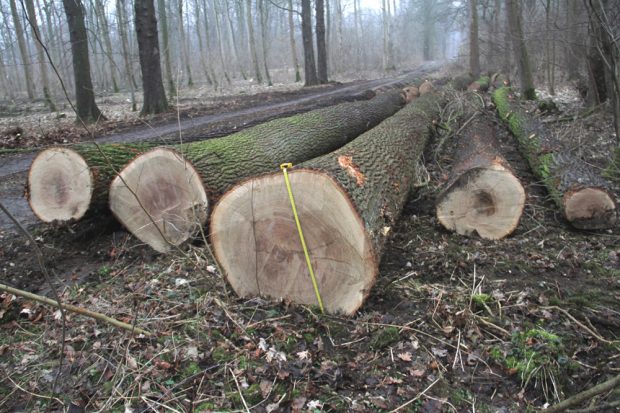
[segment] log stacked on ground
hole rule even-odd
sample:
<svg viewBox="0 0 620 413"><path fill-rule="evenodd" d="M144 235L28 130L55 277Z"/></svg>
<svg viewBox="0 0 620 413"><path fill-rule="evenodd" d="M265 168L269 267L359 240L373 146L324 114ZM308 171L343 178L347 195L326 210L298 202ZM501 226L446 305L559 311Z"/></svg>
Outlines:
<svg viewBox="0 0 620 413"><path fill-rule="evenodd" d="M428 140L432 121L438 115L443 98L430 94L415 100L393 116L336 151L296 166L289 173L292 190L320 292L326 311L351 314L360 307L375 282L385 241L400 213L412 186L416 165ZM305 260L282 172L249 179L236 186L224 195L214 209L211 218L211 236L215 254L234 290L242 297L258 295L305 304L316 304L317 300Z"/></svg>
<svg viewBox="0 0 620 413"><path fill-rule="evenodd" d="M545 128L542 124L524 111L517 105L509 87L496 90L493 94L493 99L501 118L505 120L518 142L520 148L535 175L541 179L550 195L568 221L575 227L581 229L603 229L612 227L616 223L617 217L616 205L608 184L592 167L566 151Z"/></svg>
<svg viewBox="0 0 620 413"><path fill-rule="evenodd" d="M439 221L444 227L463 235L470 235L474 232L485 239L500 239L510 234L516 227L521 217L525 201L525 192L520 182L514 175L508 163L500 154L499 145L496 139L493 122L483 114L479 115L467 124L460 134L455 152L455 159L450 178L437 199L436 214Z"/></svg>
<svg viewBox="0 0 620 413"><path fill-rule="evenodd" d="M393 91L378 95L369 101L346 103L268 122L226 137L179 146L174 152L169 148L159 148L137 157L128 164L113 181L110 188L110 208L117 219L138 238L160 252L164 252L190 238L205 221L207 205L201 197L181 196L176 195L195 193L194 180L185 174L200 176L206 195L211 203L234 184L246 178L278 170L279 164L285 161L297 163L325 154L345 144L394 113L404 105L403 91ZM166 159L164 168L159 162Z"/></svg>
<svg viewBox="0 0 620 413"><path fill-rule="evenodd" d="M87 144L73 145L69 147L55 147L44 150L37 155L30 168L28 178L28 197L31 208L36 216L44 222L53 222L64 223L83 219L88 214L94 216L107 209L108 193L109 185L115 175L123 166L137 155L154 146L142 143L143 144L109 144L105 145Z"/></svg>

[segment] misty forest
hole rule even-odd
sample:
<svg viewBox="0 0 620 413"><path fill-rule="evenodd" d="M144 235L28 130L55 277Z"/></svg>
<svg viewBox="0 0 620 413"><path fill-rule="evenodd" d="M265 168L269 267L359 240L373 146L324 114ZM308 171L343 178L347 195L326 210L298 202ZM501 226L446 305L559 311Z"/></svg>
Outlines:
<svg viewBox="0 0 620 413"><path fill-rule="evenodd" d="M616 412L620 407L620 228L617 206L620 201L620 1L601 0L0 0L0 412L425 412Z"/></svg>

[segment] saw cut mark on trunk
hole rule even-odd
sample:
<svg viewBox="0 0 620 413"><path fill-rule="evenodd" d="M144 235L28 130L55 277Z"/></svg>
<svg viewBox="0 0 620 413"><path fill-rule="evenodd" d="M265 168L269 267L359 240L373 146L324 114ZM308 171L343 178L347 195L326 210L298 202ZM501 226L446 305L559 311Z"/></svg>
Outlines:
<svg viewBox="0 0 620 413"><path fill-rule="evenodd" d="M436 214L439 221L446 229L468 236L476 233L481 237L487 239L500 239L512 233L518 224L525 204L525 192L520 182L514 175L508 163L499 152L499 144L496 139L493 122L483 113L478 115L463 128L455 152L455 159L451 175L445 187L437 199Z"/></svg>
<svg viewBox="0 0 620 413"><path fill-rule="evenodd" d="M430 127L445 100L441 97L429 94L414 101L392 116L339 149L300 164L288 170L295 202L325 311L350 315L356 312L368 295L377 278L378 266L387 237L397 220L413 184L418 161L431 134ZM224 194L213 210L211 218L211 237L215 255L233 289L242 297L261 296L314 305L317 301L292 212L284 179L280 173L249 178Z"/></svg>
<svg viewBox="0 0 620 413"><path fill-rule="evenodd" d="M36 216L44 222L65 221L77 220L84 216L89 207L93 189L93 176L85 160L76 152L66 148L51 148L42 152L35 158L29 171L28 182L28 190L30 207Z"/></svg>
<svg viewBox="0 0 620 413"><path fill-rule="evenodd" d="M500 165L496 165L492 168L474 168L464 173L448 188L447 193L437 205L437 216L440 222L446 229L454 231L459 234L468 236L476 233L481 237L487 239L500 239L510 234L517 226L523 209L525 198L525 193L521 184L515 176Z"/></svg>
<svg viewBox="0 0 620 413"><path fill-rule="evenodd" d="M212 239L216 256L228 275L227 279L240 297L264 295L273 299L286 299L301 304L316 305L317 301L294 219L283 175L269 175L263 177L255 184L249 181L234 188L221 199L212 215ZM368 291L370 283L363 274L376 273L376 264L370 241L365 233L363 222L340 185L328 176L312 170L288 170L289 177L306 243L325 309L331 312L349 312L350 307L359 307ZM238 251L230 255L229 251Z"/></svg>
<svg viewBox="0 0 620 413"><path fill-rule="evenodd" d="M615 204L607 192L597 188L583 188L567 192L564 197L566 217L575 227L585 229L591 228L590 224L592 221L603 222L615 222Z"/></svg>
<svg viewBox="0 0 620 413"><path fill-rule="evenodd" d="M199 175L192 166L181 154L170 148L156 148L137 157L125 167L111 183L110 194L110 208L115 217L131 232L139 239L150 245L159 252L167 252L174 246L179 245L189 237L197 234L206 221L208 204L207 197Z"/></svg>

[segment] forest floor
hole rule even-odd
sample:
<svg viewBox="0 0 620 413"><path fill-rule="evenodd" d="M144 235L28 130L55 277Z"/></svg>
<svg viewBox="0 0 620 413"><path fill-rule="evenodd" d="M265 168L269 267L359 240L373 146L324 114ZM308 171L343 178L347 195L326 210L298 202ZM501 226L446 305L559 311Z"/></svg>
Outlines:
<svg viewBox="0 0 620 413"><path fill-rule="evenodd" d="M44 255L45 266L55 277L64 302L89 308L155 333L151 336L138 335L74 314L67 314L63 365L59 372L60 340L64 331L58 310L7 294L0 294L0 411L140 412L149 411L194 412L226 411L277 412L524 412L542 408L620 374L620 226L598 233L571 230L530 171L506 129L498 122L497 133L504 153L526 188L527 204L518 229L505 240L491 241L464 237L444 231L434 216L434 199L449 173L455 139L438 134L425 155L429 179L412 194L384 252L378 281L360 311L352 318L322 315L318 309L257 299L239 300L222 278L203 243L198 240L182 254L164 256L153 252L113 223L85 236L38 225L31 230ZM574 90L567 85L555 98L559 105L558 113L537 114L575 153L601 170L608 164L614 141L611 115L603 108L587 114ZM0 282L50 296L31 244L7 229L0 231ZM594 397L577 407L597 406L595 412L615 411L611 404L620 400L618 389ZM620 183L614 182L614 195L620 195Z"/></svg>

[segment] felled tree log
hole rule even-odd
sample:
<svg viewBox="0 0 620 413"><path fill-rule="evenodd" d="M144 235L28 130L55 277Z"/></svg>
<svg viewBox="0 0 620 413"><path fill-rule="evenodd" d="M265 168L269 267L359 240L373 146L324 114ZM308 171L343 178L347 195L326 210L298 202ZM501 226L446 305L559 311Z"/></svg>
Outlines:
<svg viewBox="0 0 620 413"><path fill-rule="evenodd" d="M338 150L294 167L289 173L292 191L320 293L326 312L352 314L361 306L375 282L385 241L400 213L412 186L416 165L428 140L432 121L438 115L443 99L432 93L415 100L393 116ZM211 217L211 237L215 254L228 280L238 295L245 297L258 295L305 304L318 304L309 274L282 172L249 179L236 186L224 195L215 207Z"/></svg>
<svg viewBox="0 0 620 413"><path fill-rule="evenodd" d="M392 91L378 96L368 101L346 103L268 122L226 137L182 145L173 152L169 149L159 148L137 157L126 166L112 182L110 187L109 206L116 218L138 238L160 252L166 252L194 235L206 220L207 203L202 195L196 192L194 176L199 176L210 204L234 184L246 178L277 170L281 162L302 162L329 152L343 145L397 111L404 105L403 91Z"/></svg>
<svg viewBox="0 0 620 413"><path fill-rule="evenodd" d="M495 135L493 122L482 114L466 125L458 139L454 163L450 178L437 199L436 214L439 221L444 227L461 235L470 235L476 232L481 238L492 239L500 239L510 234L516 227L521 217L525 201L525 192L520 182L514 175L507 161L501 156Z"/></svg>
<svg viewBox="0 0 620 413"><path fill-rule="evenodd" d="M103 145L87 144L73 145L69 147L54 147L41 151L33 161L28 174L28 197L31 208L36 216L44 222L66 223L79 220L85 217L87 213L96 216L107 209L108 189L113 178L123 166L137 155L152 147L153 145L143 144L109 144Z"/></svg>
<svg viewBox="0 0 620 413"><path fill-rule="evenodd" d="M567 152L551 135L542 124L524 111L515 102L510 89L505 87L497 90L493 93L493 99L501 118L505 120L516 139L533 172L544 184L550 196L558 206L565 217L576 229L603 229L612 227L617 221L616 205L608 183L591 167L583 161Z"/></svg>

